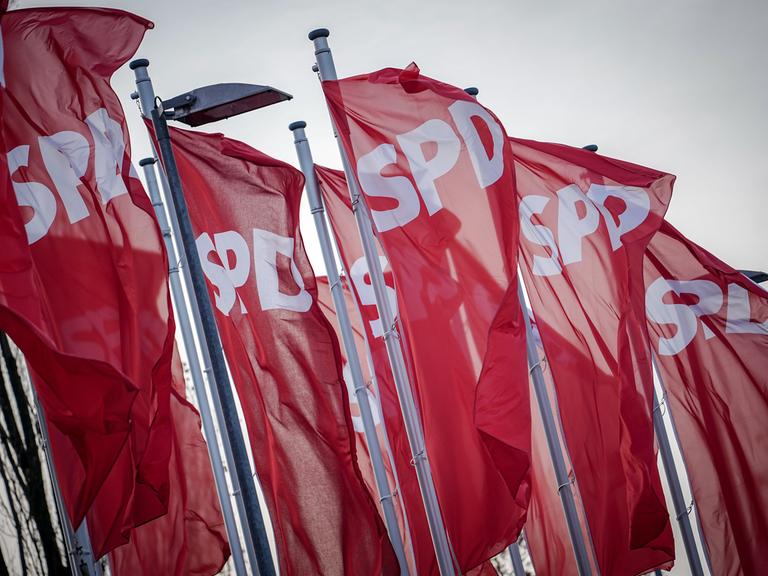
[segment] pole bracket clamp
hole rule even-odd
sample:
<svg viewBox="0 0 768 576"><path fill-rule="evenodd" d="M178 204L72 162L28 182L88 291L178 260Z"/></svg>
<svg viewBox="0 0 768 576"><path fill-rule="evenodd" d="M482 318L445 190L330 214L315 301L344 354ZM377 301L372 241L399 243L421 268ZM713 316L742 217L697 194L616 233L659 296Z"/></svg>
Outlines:
<svg viewBox="0 0 768 576"><path fill-rule="evenodd" d="M542 364L543 364L543 360L540 358L537 362L529 367L529 374L532 374L533 372L536 368L541 368Z"/></svg>
<svg viewBox="0 0 768 576"><path fill-rule="evenodd" d="M426 459L425 450L423 447L420 451L413 455L413 456L410 461L410 465L416 467L419 461L427 460Z"/></svg>
<svg viewBox="0 0 768 576"><path fill-rule="evenodd" d="M390 492L390 493L380 497L379 502L383 504L385 500L390 500L394 501L394 499L397 494L397 489L394 489L396 490Z"/></svg>
<svg viewBox="0 0 768 576"><path fill-rule="evenodd" d="M389 329L384 332L383 336L386 341L389 337L393 337L397 340L400 340L400 336L397 330L397 322L395 319Z"/></svg>
<svg viewBox="0 0 768 576"><path fill-rule="evenodd" d="M694 506L694 500L692 499L687 507L684 511L676 515L676 520L681 520L684 516L689 516Z"/></svg>

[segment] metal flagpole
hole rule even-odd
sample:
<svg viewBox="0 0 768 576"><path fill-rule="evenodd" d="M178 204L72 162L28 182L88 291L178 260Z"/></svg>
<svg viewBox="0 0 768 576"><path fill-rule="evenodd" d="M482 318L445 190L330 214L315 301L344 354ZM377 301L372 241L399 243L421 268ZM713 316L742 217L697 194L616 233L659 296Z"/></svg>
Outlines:
<svg viewBox="0 0 768 576"><path fill-rule="evenodd" d="M377 309L385 330L384 339L401 408L431 535L441 575L455 574L452 553L435 490L420 421L417 414L415 402L396 328L396 322L387 298L385 281L375 246L371 224L364 209L359 209L360 193L355 176L337 133L337 141L351 198L354 213L374 291ZM309 33L309 38L314 44L320 80L337 80L337 74L327 39L329 33L327 29L317 29Z"/></svg>
<svg viewBox="0 0 768 576"><path fill-rule="evenodd" d="M578 571L581 576L591 575L592 571L587 550L586 539L581 529L574 498L570 486L571 482L568 475L552 408L544 379L539 357L534 338L530 318L523 293L522 280L518 276L518 294L526 329L526 345L529 368L537 401L558 486L558 490L563 507L567 525L576 560Z"/></svg>
<svg viewBox="0 0 768 576"><path fill-rule="evenodd" d="M289 128L294 134L294 142L301 169L305 176L305 182L310 208L318 235L342 338L344 348L351 373L372 465L377 488L384 513L386 526L400 566L402 575L409 574L403 540L398 524L393 501L394 497L388 481L380 444L373 418L361 366L356 347L340 281L337 265L324 215L325 211L314 173L314 165L308 141L305 132L306 122L301 121L290 124Z"/></svg>
<svg viewBox="0 0 768 576"><path fill-rule="evenodd" d="M703 576L704 572L693 533L689 514L690 510L686 506L679 477L666 428L657 395L654 388L653 421L660 452L677 519L682 535L685 550L692 576ZM664 384L654 358L653 359L653 367L662 389L664 391Z"/></svg>
<svg viewBox="0 0 768 576"><path fill-rule="evenodd" d="M240 425L236 406L225 362L212 307L198 254L180 177L171 145L169 129L162 110L156 107L151 111L152 119L168 181L184 253L192 280L192 292L199 308L204 338L211 360L213 380L217 388L222 405L223 419L232 448L234 459L234 469L239 481L245 504L246 519L256 552L256 561L251 568L257 569L262 576L274 576L275 569L255 485L254 479ZM138 60L131 63L137 78L137 85L148 78L147 60Z"/></svg>
<svg viewBox="0 0 768 576"><path fill-rule="evenodd" d="M216 421L223 427L224 417L220 399L217 388L211 385L210 377L212 373L210 356L204 341L200 314L193 293L192 281L188 267L180 265L182 285L186 288L189 299L188 308L183 306L184 299L178 299L176 312L182 322L182 314L186 318L186 322L191 323L193 330L198 339L202 356L202 372L210 376L208 381L211 401L215 414ZM234 467L234 457L228 435L222 433L220 437L224 451L225 460L229 466L229 477L237 509L246 550L252 569L256 571L256 554L246 517L245 504L237 475L233 473ZM155 95L151 80L146 70L149 63L146 59L136 61L142 64L136 68L136 82L137 90L131 97L139 100L142 114L146 116L154 107ZM162 166L158 164L161 186L158 190L158 199L166 205L172 222L171 233L179 228L167 178ZM198 399L201 415L204 410L210 413L206 395L204 394ZM193 340L187 349L187 355L192 355L196 349ZM153 140L148 138L156 159L158 156ZM174 236L176 246L180 246L180 240ZM178 252L168 252L175 254L174 259L178 258ZM216 440L215 427L214 433L210 438ZM191 311L191 319L186 312Z"/></svg>
<svg viewBox="0 0 768 576"><path fill-rule="evenodd" d="M174 302L184 345L187 351L190 372L200 409L200 413L214 475L215 482L231 550L236 574L240 576L247 575L235 517L227 486L226 476L219 448L214 424L205 392L203 375L196 349L190 321L185 305L176 252L173 244L171 230L164 209L154 169L155 158L145 158L138 163L143 169L149 193L165 243L169 261L169 278Z"/></svg>
<svg viewBox="0 0 768 576"><path fill-rule="evenodd" d="M508 547L513 567L514 576L526 576L526 573L524 569L522 559L518 542L515 542Z"/></svg>

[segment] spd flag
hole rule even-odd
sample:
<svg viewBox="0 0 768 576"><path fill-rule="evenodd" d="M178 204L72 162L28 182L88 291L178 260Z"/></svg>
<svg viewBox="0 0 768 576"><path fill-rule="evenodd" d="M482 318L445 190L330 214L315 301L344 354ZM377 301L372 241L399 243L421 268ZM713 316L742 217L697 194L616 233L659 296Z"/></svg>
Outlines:
<svg viewBox="0 0 768 576"><path fill-rule="evenodd" d="M216 311L221 338L245 414L256 468L272 521L281 574L390 574L397 571L397 563L385 530L355 462L355 439L342 372L340 351L333 330L317 305L316 282L298 230L299 206L304 180L300 171L223 135L172 129L173 144L197 239L197 246Z"/></svg>
<svg viewBox="0 0 768 576"><path fill-rule="evenodd" d="M672 563L674 556L672 534L657 468L652 419L653 380L644 312L642 261L647 243L659 227L671 196L673 176L571 147L512 139L520 204L521 236L521 268L554 383L565 437L593 541L598 567L604 576L640 574Z"/></svg>
<svg viewBox="0 0 768 576"><path fill-rule="evenodd" d="M181 362L178 355L174 353L173 376L173 389L171 394L172 434L173 447L169 466L170 484L168 513L134 530L131 534L129 543L112 551L110 555L111 573L117 576L151 576L157 574L172 576L211 576L219 573L229 556L229 548L208 452L201 430L200 418L196 409L186 398L185 383Z"/></svg>
<svg viewBox="0 0 768 576"><path fill-rule="evenodd" d="M482 563L516 539L524 520L529 497L530 443L529 398L523 324L517 294L517 208L514 196L514 165L504 129L494 115L462 90L422 76L414 64L403 70L389 68L370 74L322 83L337 130L350 161L379 240L394 274L401 328L411 361L411 374L424 429L427 452L443 517L460 568L466 571Z"/></svg>
<svg viewBox="0 0 768 576"><path fill-rule="evenodd" d="M370 349L373 370L380 395L379 399L384 426L391 447L412 545L413 561L418 574L438 574L438 567L415 471L397 394L383 338L384 327L377 310L373 288L357 230L345 179L343 172L316 165L314 170L345 272L345 277L350 280L346 285L354 298L354 303L360 315L365 336ZM397 316L397 300L392 272L378 242L377 251L384 274L390 305ZM405 349L409 374L413 375L409 355ZM404 342L403 326L397 325L400 336Z"/></svg>
<svg viewBox="0 0 768 576"><path fill-rule="evenodd" d="M2 219L3 250L0 255L0 323L21 347L37 375L38 394L50 420L53 449L65 504L73 524L78 526L89 508L94 549L100 555L124 540L131 528L166 511L170 441L167 433L174 328L167 285L167 259L150 203L131 165L129 142L122 109L108 82L113 72L132 56L151 22L117 9L20 9L3 14L1 25L4 51L2 99L3 105L2 132L12 190L3 185Z"/></svg>
<svg viewBox="0 0 768 576"><path fill-rule="evenodd" d="M583 509L578 491L573 483L559 487L555 473L538 404L532 393L531 404L532 426L532 468L531 481L532 485L531 498L525 530L525 537L535 570L543 574L556 574L560 576L578 576L578 570L559 490L571 490L576 503L583 534L588 534L583 516ZM554 413L558 414L556 403L552 403L555 393L551 375L551 369L544 359L537 328L534 323L533 330L549 398L553 406ZM568 477L572 479L572 469L567 451L563 451ZM558 437L562 435L558 428ZM561 436L561 448L563 444Z"/></svg>
<svg viewBox="0 0 768 576"><path fill-rule="evenodd" d="M763 572L765 551L768 547L768 442L768 293L732 268L686 238L665 221L647 249L645 259L646 311L653 349L677 431L704 539L709 552L712 573L725 576L754 575Z"/></svg>
<svg viewBox="0 0 768 576"><path fill-rule="evenodd" d="M392 468L392 453L381 409L379 387L371 373L372 361L362 320L346 277L341 277L340 282L349 316L358 356L366 388L367 397L380 446L383 452L383 459L389 485L395 495L394 506L401 534L407 539L407 524L403 511L401 494L398 490L398 479ZM343 375L350 404L350 409L356 440L356 454L358 466L362 474L369 492L374 499L379 498L368 445L352 376L345 351L342 351ZM328 277L317 277L318 305L334 329L338 342L342 339ZM380 501L379 513L384 518ZM406 541L406 554L410 550Z"/></svg>

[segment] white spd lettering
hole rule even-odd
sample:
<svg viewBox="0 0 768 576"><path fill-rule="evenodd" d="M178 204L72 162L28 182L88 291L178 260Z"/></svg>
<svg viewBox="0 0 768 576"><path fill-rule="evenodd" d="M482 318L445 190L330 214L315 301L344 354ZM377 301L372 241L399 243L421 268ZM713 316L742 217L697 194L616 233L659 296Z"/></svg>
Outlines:
<svg viewBox="0 0 768 576"><path fill-rule="evenodd" d="M676 329L673 336L659 338L658 353L663 356L676 355L687 347L697 335L700 325L704 336L708 340L715 336L714 331L701 321L702 317L719 314L726 296L719 285L709 280L673 280L660 277L647 287L645 301L647 318L658 324L672 325ZM753 334L768 335L768 320L761 323L752 321L748 291L737 284L729 283L727 291L725 334ZM664 302L664 297L671 292L681 296L685 294L695 296L698 300L692 304Z"/></svg>
<svg viewBox="0 0 768 576"><path fill-rule="evenodd" d="M208 233L201 234L196 240L196 245L201 261L204 274L215 288L214 297L216 307L225 315L229 316L234 305L238 301L241 314L248 314L247 308L236 290L245 285L250 275L252 261L261 310L283 309L298 312L306 312L312 305L311 295L306 291L303 280L293 259L294 238L285 237L260 229L252 229L253 260L246 241L238 232L230 231L214 233L212 238ZM298 294L286 294L280 290L277 260L279 254L288 258L291 276L298 289ZM212 253L216 254L221 264L214 262L209 258Z"/></svg>
<svg viewBox="0 0 768 576"><path fill-rule="evenodd" d="M126 161L122 125L109 117L105 109L99 109L88 116L83 123L94 142L93 148L84 135L77 131L67 130L48 136L40 136L37 142L46 172L54 186L56 194L46 185L38 182L20 181L17 174L21 169L29 167L30 145L19 145L8 152L7 160L17 204L32 209L32 217L24 224L30 246L46 236L56 217L58 210L57 194L70 225L89 217L89 211L80 189L93 151L95 183L102 204L106 204L113 199L129 192L122 174L122 165ZM138 178L131 165L129 177Z"/></svg>
<svg viewBox="0 0 768 576"><path fill-rule="evenodd" d="M534 222L536 216L543 213L550 202L550 197L539 195L527 195L521 199L519 209L523 236L531 243L546 248L550 256L533 255L533 273L538 276L550 276L560 274L564 266L583 261L583 240L598 230L601 219L605 222L613 252L621 248L623 235L639 227L647 218L650 211L650 199L646 190L636 187L591 184L586 194L575 183L557 190L557 219L556 223L557 241L551 228ZM625 208L620 214L614 214L605 204L610 197L622 200Z"/></svg>
<svg viewBox="0 0 768 576"><path fill-rule="evenodd" d="M364 256L354 262L350 270L350 276L360 299L362 305L368 306L376 304L375 292L370 277L369 270ZM398 315L397 295L393 287L386 285L386 292L387 298L394 317ZM384 327L380 317L369 321L371 331L374 337L380 337L384 335ZM379 260L382 271L388 266L388 259L384 256L379 254Z"/></svg>
<svg viewBox="0 0 768 576"><path fill-rule="evenodd" d="M504 137L502 128L489 112L477 103L459 100L447 107L456 128L444 120L431 119L412 130L396 136L396 141L407 161L416 186L406 177L401 175L385 176L381 173L387 167L397 162L397 150L392 143L381 144L357 160L358 178L364 193L371 197L389 198L396 201L396 206L389 209L372 209L371 214L377 230L381 232L404 226L419 216L422 200L430 217L443 208L436 184L437 180L451 171L458 161L463 142L467 149L480 190L486 188L501 178L504 170L503 153ZM486 125L493 139L493 149L489 158L473 119L478 119ZM435 152L428 159L424 147L427 143L434 145Z"/></svg>

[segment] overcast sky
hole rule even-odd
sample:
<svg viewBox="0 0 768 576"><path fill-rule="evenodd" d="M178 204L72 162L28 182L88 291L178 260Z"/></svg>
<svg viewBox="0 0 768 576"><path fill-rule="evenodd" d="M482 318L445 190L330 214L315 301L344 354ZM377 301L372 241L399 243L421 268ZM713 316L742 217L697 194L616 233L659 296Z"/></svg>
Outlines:
<svg viewBox="0 0 768 576"><path fill-rule="evenodd" d="M316 161L337 168L340 164L317 78L311 70L315 55L306 33L315 27L328 27L339 77L417 62L424 74L461 87L474 85L480 88L480 100L500 117L510 135L573 145L598 144L602 153L676 174L678 179L667 218L686 235L735 267L768 270L768 139L768 2L758 0L721 2L688 0L545 2L506 0L473 2L409 0L372 1L140 0L104 0L77 4L112 6L135 12L156 22L136 56L148 58L156 91L164 98L210 83L237 81L272 85L293 94L295 100L205 127L244 141L273 156L297 164L288 123L301 118L309 123L307 131ZM132 132L134 162L148 154L147 142L129 95L134 88L132 73L126 66L115 75L113 85L123 99ZM304 237L317 272L323 270L309 216L304 211ZM22 0L18 7L64 5L60 2Z"/></svg>

